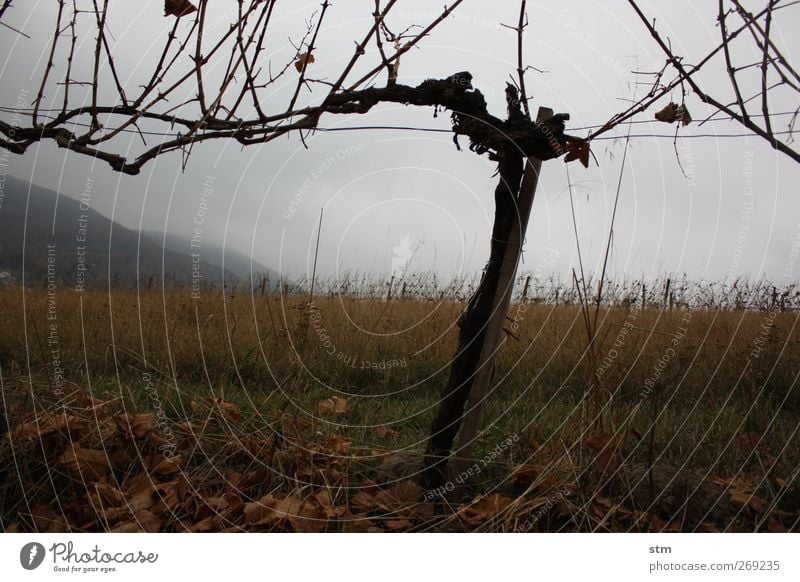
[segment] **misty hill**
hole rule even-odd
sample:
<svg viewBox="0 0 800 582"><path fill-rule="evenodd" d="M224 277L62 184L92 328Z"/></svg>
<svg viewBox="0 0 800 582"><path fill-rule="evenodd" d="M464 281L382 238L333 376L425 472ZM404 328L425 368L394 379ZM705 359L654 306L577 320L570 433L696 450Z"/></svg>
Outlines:
<svg viewBox="0 0 800 582"><path fill-rule="evenodd" d="M142 285L160 284L163 272L167 283L187 285L197 282L204 286L239 280L243 262L247 262L247 275L250 271L248 258L227 249L224 258L231 268L223 270L220 266L223 251L203 245L202 261L192 255L187 240L182 246L178 237L168 237L167 243L162 247L163 234L150 232L139 233L112 221L92 209L91 199L103 194L95 191L83 199L78 200L6 175L0 203L0 272L6 271L20 281L23 270L28 284L46 280L49 266L57 281L68 287L107 285L110 274L112 284L133 285L138 277Z"/></svg>
<svg viewBox="0 0 800 582"><path fill-rule="evenodd" d="M257 280L264 276L268 277L271 284L276 285L280 278L277 272L254 260L251 268L251 261L250 257L229 247L223 247L209 244L203 241L202 248L202 257L208 262L219 267L223 266L223 253L224 255L224 266L226 271L243 280L249 279L251 275ZM147 238L169 250L182 254L191 254L191 247L189 239L170 233L165 234L158 231L142 231L142 237Z"/></svg>

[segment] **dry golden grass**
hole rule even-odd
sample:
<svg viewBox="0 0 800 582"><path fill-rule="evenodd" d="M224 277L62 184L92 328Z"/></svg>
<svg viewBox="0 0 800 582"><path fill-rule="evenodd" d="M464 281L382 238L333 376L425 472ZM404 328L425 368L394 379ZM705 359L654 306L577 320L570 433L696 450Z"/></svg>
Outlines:
<svg viewBox="0 0 800 582"><path fill-rule="evenodd" d="M798 443L800 342L796 313L603 308L594 357L587 357L587 336L579 306L525 303L510 308L507 337L498 361L483 433L471 461L492 467L469 479L469 493L490 493L509 484L510 468L519 465L537 467L520 482L537 496L525 495L481 522L491 511L479 504L460 523L467 528L536 529L607 529L597 514L597 500L625 494L635 507L670 488L669 474L691 472L703 481L748 478L757 494L789 512L797 502ZM214 433L223 451L213 458L193 457L196 478L215 480L215 464L230 470L237 456L226 437L269 433L268 428L288 417L304 420L310 441L331 437L352 439L353 451L421 451L456 342L457 318L464 305L453 301L382 301L326 296L309 305L305 297L265 294L205 295L194 301L188 291L147 292L57 291L54 304L44 291L15 288L0 289L0 359L9 425L13 427L45 411L71 410L86 393L124 411L153 414L178 434L198 410L229 402L241 415ZM353 460L357 469L347 478L360 482L374 478L375 462ZM543 521L542 507L570 506L569 520ZM648 512L646 530L656 528L655 511ZM629 512L620 518L631 526L641 517ZM491 452L512 435L514 444ZM789 493L776 495L776 478Z"/></svg>

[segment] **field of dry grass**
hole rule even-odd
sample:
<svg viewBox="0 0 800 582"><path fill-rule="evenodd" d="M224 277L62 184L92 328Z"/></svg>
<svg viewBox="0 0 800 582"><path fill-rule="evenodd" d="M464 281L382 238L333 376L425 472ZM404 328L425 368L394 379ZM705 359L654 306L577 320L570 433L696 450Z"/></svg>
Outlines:
<svg viewBox="0 0 800 582"><path fill-rule="evenodd" d="M244 291L191 298L189 291L48 291L0 288L0 365L6 438L0 448L4 470L0 514L4 530L187 530L394 531L447 530L539 531L796 530L800 507L798 439L800 342L796 310L694 309L629 303L601 308L594 349L587 351L587 331L578 305L517 301L511 308L482 433L463 474L455 476L443 497L422 492L406 477L413 476L456 343L457 320L464 304L454 298L382 300L325 293L309 304L306 296Z"/></svg>

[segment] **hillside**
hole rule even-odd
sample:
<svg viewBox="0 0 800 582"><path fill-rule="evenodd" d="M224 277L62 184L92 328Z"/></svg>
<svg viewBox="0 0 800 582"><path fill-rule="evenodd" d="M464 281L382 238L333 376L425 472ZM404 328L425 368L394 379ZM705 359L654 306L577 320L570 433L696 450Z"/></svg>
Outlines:
<svg viewBox="0 0 800 582"><path fill-rule="evenodd" d="M247 280L251 274L257 279L263 276L267 276L270 282L276 284L281 279L277 272L254 260L251 266L251 258L243 253L231 248L203 243L203 256L209 263L222 267L224 255L224 267L226 271L243 280ZM171 251L182 254L191 252L190 240L175 234L156 231L142 231L142 236Z"/></svg>
<svg viewBox="0 0 800 582"><path fill-rule="evenodd" d="M0 215L0 270L21 281L23 274L27 285L47 280L49 267L56 280L68 287L89 287L106 285L110 279L114 285L134 285L138 278L143 286L153 286L163 277L168 284L190 285L197 281L203 286L247 278L250 271L248 258L231 250L225 250L226 270L221 267L223 254L221 248L203 245L203 260L193 256L188 242L168 234L163 245L164 234L150 231L141 233L114 222L92 209L90 200L81 201L10 176L6 176ZM269 272L271 280L278 280L277 274L256 263L253 268L256 273ZM93 192L92 197L101 196L100 192Z"/></svg>

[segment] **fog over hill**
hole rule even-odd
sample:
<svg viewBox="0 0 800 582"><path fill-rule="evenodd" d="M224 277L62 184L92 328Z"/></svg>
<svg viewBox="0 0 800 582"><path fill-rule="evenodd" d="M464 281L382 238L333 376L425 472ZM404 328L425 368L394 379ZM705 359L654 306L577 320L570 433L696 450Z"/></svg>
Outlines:
<svg viewBox="0 0 800 582"><path fill-rule="evenodd" d="M266 274L271 281L278 282L278 274L239 252L200 242L192 246L191 241L168 233L132 230L112 221L93 209L93 198L102 194L95 190L94 181L88 180L82 193L62 194L6 175L0 203L0 271L7 273L4 278L24 279L27 284L37 284L52 275L63 285L77 289L108 284L133 285L138 279L141 285L148 287L159 284L162 278L169 284L208 286L248 279L252 270L255 280Z"/></svg>

